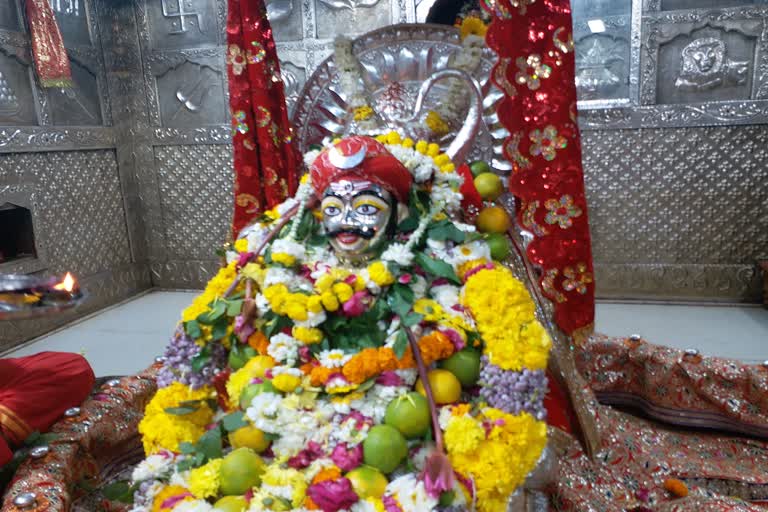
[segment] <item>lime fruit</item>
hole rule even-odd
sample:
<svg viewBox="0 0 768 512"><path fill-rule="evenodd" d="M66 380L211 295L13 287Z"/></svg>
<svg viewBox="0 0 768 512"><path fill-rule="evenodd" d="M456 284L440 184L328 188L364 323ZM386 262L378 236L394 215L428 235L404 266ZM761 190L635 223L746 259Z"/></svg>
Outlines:
<svg viewBox="0 0 768 512"><path fill-rule="evenodd" d="M408 452L407 444L405 439L399 430L389 425L381 424L371 428L363 444L364 463L377 469L386 474L390 473L396 469L405 458Z"/></svg>
<svg viewBox="0 0 768 512"><path fill-rule="evenodd" d="M486 237L486 241L490 249L491 256L494 260L501 261L507 258L511 252L511 248L509 240L505 234L499 233L491 233Z"/></svg>
<svg viewBox="0 0 768 512"><path fill-rule="evenodd" d="M460 398L461 392L461 384L455 375L446 369L436 369L430 371L427 376L429 381L436 404L441 405L457 402ZM417 392L425 396L427 395L422 382L420 378L416 384L415 388Z"/></svg>
<svg viewBox="0 0 768 512"><path fill-rule="evenodd" d="M484 173L488 173L492 172L490 165L486 162L481 160L477 160L469 164L470 170L473 176L476 177Z"/></svg>
<svg viewBox="0 0 768 512"><path fill-rule="evenodd" d="M475 177L474 180L475 187L482 198L487 201L492 201L498 198L504 191L504 186L500 177L491 172L485 172Z"/></svg>
<svg viewBox="0 0 768 512"><path fill-rule="evenodd" d="M479 352L471 349L462 349L440 363L441 368L450 372L458 379L462 386L466 388L471 387L477 382L480 374L480 356Z"/></svg>
<svg viewBox="0 0 768 512"><path fill-rule="evenodd" d="M508 214L504 208L497 206L493 206L491 207L487 207L481 210L476 219L476 225L479 231L486 233L504 233L510 228L512 223Z"/></svg>
<svg viewBox="0 0 768 512"><path fill-rule="evenodd" d="M363 465L343 475L349 479L354 490L361 500L369 498L380 498L384 495L388 481L386 477L376 468L367 465Z"/></svg>
<svg viewBox="0 0 768 512"><path fill-rule="evenodd" d="M241 409L245 410L249 407L254 397L265 392L276 392L276 391L270 380L265 380L261 383L255 384L251 384L245 387L240 396L240 400L239 401Z"/></svg>
<svg viewBox="0 0 768 512"><path fill-rule="evenodd" d="M226 496L218 500L214 505L214 512L242 512L246 511L249 505L245 497L243 496Z"/></svg>
<svg viewBox="0 0 768 512"><path fill-rule="evenodd" d="M222 462L220 470L220 489L222 494L226 496L237 496L245 494L248 490L260 484L262 475L265 469L265 465L261 457L252 450L244 447L235 450L225 456Z"/></svg>
<svg viewBox="0 0 768 512"><path fill-rule="evenodd" d="M270 442L265 436L263 431L251 425L247 425L229 434L229 440L232 447L236 449L242 447L249 448L258 453L263 452L269 446Z"/></svg>
<svg viewBox="0 0 768 512"><path fill-rule="evenodd" d="M407 438L414 438L423 437L427 432L430 426L431 420L429 406L428 402L425 397L415 392L411 392L397 397L388 404L385 415L384 423L396 428Z"/></svg>

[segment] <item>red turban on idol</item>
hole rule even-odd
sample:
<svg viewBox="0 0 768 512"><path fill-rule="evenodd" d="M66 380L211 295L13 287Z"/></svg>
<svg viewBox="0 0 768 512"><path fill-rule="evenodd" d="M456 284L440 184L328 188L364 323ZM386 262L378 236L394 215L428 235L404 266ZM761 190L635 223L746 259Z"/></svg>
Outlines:
<svg viewBox="0 0 768 512"><path fill-rule="evenodd" d="M406 167L387 150L385 146L372 138L363 136L352 136L341 140L325 150L316 159L309 169L313 187L317 196L321 197L331 183L343 179L354 181L369 181L379 185L394 195L399 202L407 202L410 188L413 182L413 177Z"/></svg>

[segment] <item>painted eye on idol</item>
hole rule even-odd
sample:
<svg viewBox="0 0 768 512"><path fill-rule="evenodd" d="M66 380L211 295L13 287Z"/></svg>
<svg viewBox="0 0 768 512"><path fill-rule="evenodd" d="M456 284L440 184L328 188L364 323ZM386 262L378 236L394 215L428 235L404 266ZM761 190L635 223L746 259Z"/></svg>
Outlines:
<svg viewBox="0 0 768 512"><path fill-rule="evenodd" d="M329 205L324 207L323 212L325 216L331 217L339 215L341 212L341 208L335 205Z"/></svg>
<svg viewBox="0 0 768 512"><path fill-rule="evenodd" d="M374 215L379 212L380 209L376 206L371 204L362 204L356 207L356 212L362 215Z"/></svg>

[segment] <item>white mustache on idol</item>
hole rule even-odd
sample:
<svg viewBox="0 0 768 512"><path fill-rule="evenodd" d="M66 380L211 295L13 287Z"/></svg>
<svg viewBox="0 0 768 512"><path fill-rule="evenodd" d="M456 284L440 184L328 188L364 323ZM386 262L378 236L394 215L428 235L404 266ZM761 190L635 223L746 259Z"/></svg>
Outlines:
<svg viewBox="0 0 768 512"><path fill-rule="evenodd" d="M357 152L351 155L347 156L341 153L336 146L330 148L328 157L331 164L337 168L342 169L351 169L358 166L365 158L367 150L364 146Z"/></svg>

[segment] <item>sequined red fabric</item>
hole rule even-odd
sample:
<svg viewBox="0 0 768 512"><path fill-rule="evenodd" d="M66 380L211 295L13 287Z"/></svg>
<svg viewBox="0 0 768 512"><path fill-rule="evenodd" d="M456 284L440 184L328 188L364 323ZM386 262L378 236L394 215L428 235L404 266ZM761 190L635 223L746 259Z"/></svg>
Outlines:
<svg viewBox="0 0 768 512"><path fill-rule="evenodd" d="M578 369L587 380L601 402L639 408L649 415L663 422L682 426L711 428L768 439L768 368L764 365L748 365L735 360L703 357L695 352L688 352L651 344L639 338L613 338L602 335L593 335L584 346L576 348L575 355Z"/></svg>
<svg viewBox="0 0 768 512"><path fill-rule="evenodd" d="M234 235L265 209L273 207L295 191L298 179L298 160L292 137L285 100L284 88L271 29L263 0L229 0L227 27L227 62L233 135L235 179L235 205L233 221Z"/></svg>
<svg viewBox="0 0 768 512"><path fill-rule="evenodd" d="M535 236L527 250L530 261L543 269L540 283L543 293L555 303L555 321L568 334L592 326L594 319L594 291L592 257L581 158L580 136L576 121L575 73L570 4L568 0L490 0L486 7L494 16L486 37L487 44L498 54L499 60L492 73L492 79L505 94L497 109L499 117L511 134L505 143L504 153L514 167L509 187L517 199L518 222Z"/></svg>
<svg viewBox="0 0 768 512"><path fill-rule="evenodd" d="M29 25L32 50L35 66L40 83L44 87L53 87L60 88L73 86L70 64L60 31L50 4L48 0L25 0L26 17Z"/></svg>

